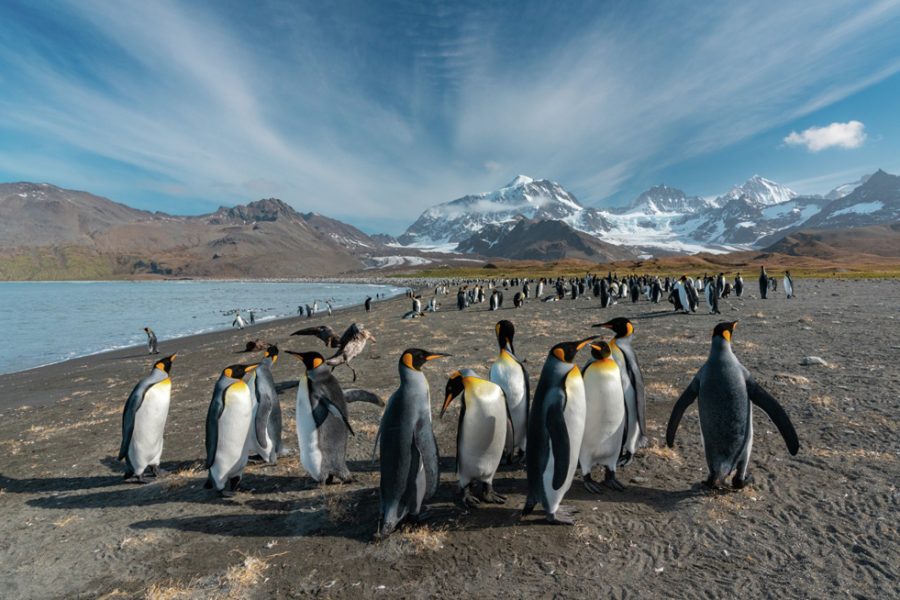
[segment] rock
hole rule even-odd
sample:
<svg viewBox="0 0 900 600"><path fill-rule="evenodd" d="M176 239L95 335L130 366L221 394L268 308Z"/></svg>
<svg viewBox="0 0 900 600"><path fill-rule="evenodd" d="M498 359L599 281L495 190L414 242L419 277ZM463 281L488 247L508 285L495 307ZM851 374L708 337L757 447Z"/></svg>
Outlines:
<svg viewBox="0 0 900 600"><path fill-rule="evenodd" d="M827 366L827 362L821 358L816 356L809 356L801 358L800 365L810 366L811 365L818 365Z"/></svg>
<svg viewBox="0 0 900 600"><path fill-rule="evenodd" d="M639 476L635 476L630 479L631 484L632 483L637 483L635 484L645 483L647 480L647 478Z"/></svg>

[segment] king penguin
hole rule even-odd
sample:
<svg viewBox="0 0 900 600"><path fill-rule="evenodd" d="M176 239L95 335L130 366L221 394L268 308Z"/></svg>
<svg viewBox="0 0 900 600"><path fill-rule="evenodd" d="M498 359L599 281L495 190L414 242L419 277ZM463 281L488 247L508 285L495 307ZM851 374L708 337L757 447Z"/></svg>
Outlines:
<svg viewBox="0 0 900 600"><path fill-rule="evenodd" d="M760 295L761 299L766 299L769 286L769 279L766 273L764 266L761 266L759 280L759 287Z"/></svg>
<svg viewBox="0 0 900 600"><path fill-rule="evenodd" d="M711 488L722 488L725 479L733 472L732 488L741 489L752 481L748 471L753 439L752 403L761 408L775 424L783 438L791 455L796 455L799 449L798 436L787 414L774 398L755 381L733 353L731 341L736 322L719 323L714 329L709 357L674 406L667 426L666 441L669 448L673 447L678 426L686 408L697 399L700 418L701 441L705 452L709 476L704 485Z"/></svg>
<svg viewBox="0 0 900 600"><path fill-rule="evenodd" d="M573 362L578 351L596 337L592 337L581 341L559 343L551 349L543 367L535 394L529 422L526 455L528 493L522 515L527 517L538 503L542 504L548 521L555 524L573 524L572 509L561 506L561 501L571 486L578 460L583 438L586 412L584 384L580 370Z"/></svg>
<svg viewBox="0 0 900 600"><path fill-rule="evenodd" d="M742 296L743 292L744 285L742 277L740 273L737 273L734 283L734 288L736 296L740 298Z"/></svg>
<svg viewBox="0 0 900 600"><path fill-rule="evenodd" d="M479 377L470 368L450 374L445 390L445 398L440 414L441 418L456 396L462 396L457 433L457 471L460 491L463 504L471 508L483 502L502 504L507 499L493 491L493 480L502 458L507 432L508 413L503 391L498 385ZM473 489L480 483L480 490Z"/></svg>
<svg viewBox="0 0 900 600"><path fill-rule="evenodd" d="M304 364L305 372L299 377L295 417L301 464L312 479L319 483L331 484L335 478L346 483L352 480L346 461L347 433L354 434L347 415L347 396L351 391L344 392L322 355L316 352L288 352L299 358ZM369 394L353 389L353 393Z"/></svg>
<svg viewBox="0 0 900 600"><path fill-rule="evenodd" d="M491 367L489 378L503 390L511 422L510 438L506 443L506 447L511 449L509 457L510 462L519 462L524 458L527 441L528 421L530 406L530 385L529 376L525 368L515 355L513 343L515 328L512 322L502 319L495 326L495 332L500 351L499 355Z"/></svg>
<svg viewBox="0 0 900 600"><path fill-rule="evenodd" d="M255 399L253 431L251 435L251 452L270 464L276 464L279 452L283 451L282 436L282 418L281 409L271 369L277 361L279 352L278 347L273 345L266 349L263 360L259 363L257 368L252 374L248 383Z"/></svg>
<svg viewBox="0 0 900 600"><path fill-rule="evenodd" d="M127 399L123 412L122 423L122 439L118 459L126 462L125 479L145 484L144 472L149 469L149 474L154 477L158 476L160 459L163 447L163 436L170 402L171 386L170 372L176 353L155 362L150 374L138 382Z"/></svg>
<svg viewBox="0 0 900 600"><path fill-rule="evenodd" d="M237 364L225 368L216 383L206 419L206 442L208 478L205 486L208 490L214 487L224 498L233 496L240 482L243 470L247 463L251 441L251 429L253 422L253 397L250 387L243 381L243 377L257 368L257 365L241 365Z"/></svg>
<svg viewBox="0 0 900 600"><path fill-rule="evenodd" d="M616 336L609 342L612 358L619 367L624 393L627 418L627 433L620 462L622 466L629 464L632 460L637 448L646 445L647 430L645 417L646 407L644 384L639 364L631 344L631 339L634 332L634 326L627 318L619 317L608 322L594 325L612 330Z"/></svg>
<svg viewBox="0 0 900 600"><path fill-rule="evenodd" d="M611 356L611 348L606 342L601 341L591 344L592 361L588 363L584 370L584 380L586 403L586 413L585 430L579 458L579 462L586 490L598 494L601 490L599 484L592 479L591 472L594 466L599 465L605 467L604 485L612 489L621 491L625 488L616 479L616 468L626 440L627 420L625 397L619 367Z"/></svg>
<svg viewBox="0 0 900 600"><path fill-rule="evenodd" d="M400 386L389 399L381 420L378 436L380 447L380 526L378 534L382 538L394 531L398 524L408 517L416 521L420 520L423 503L436 493L439 480L438 451L432 424L429 384L421 369L428 361L449 355L412 348L403 351L399 361Z"/></svg>

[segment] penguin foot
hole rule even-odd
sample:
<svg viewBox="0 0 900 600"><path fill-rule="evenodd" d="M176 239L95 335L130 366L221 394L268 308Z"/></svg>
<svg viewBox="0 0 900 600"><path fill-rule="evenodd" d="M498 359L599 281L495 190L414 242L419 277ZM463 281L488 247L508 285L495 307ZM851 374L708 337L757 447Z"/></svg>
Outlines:
<svg viewBox="0 0 900 600"><path fill-rule="evenodd" d="M484 486L481 497L482 500L488 503L497 504L504 504L506 501L506 497L496 493L493 489L492 485L488 484L484 484Z"/></svg>
<svg viewBox="0 0 900 600"><path fill-rule="evenodd" d="M717 478L711 475L707 479L703 481L701 485L705 488L711 490L720 490L724 488L724 484L721 478Z"/></svg>
<svg viewBox="0 0 900 600"><path fill-rule="evenodd" d="M132 483L144 485L151 483L150 481L145 478L143 474L141 475L133 475L124 479L128 483Z"/></svg>
<svg viewBox="0 0 900 600"><path fill-rule="evenodd" d="M741 478L737 475L734 476L732 480L732 487L737 490L742 489L754 482L754 478L751 473L747 473L744 478Z"/></svg>
<svg viewBox="0 0 900 600"><path fill-rule="evenodd" d="M535 504L528 501L527 501L523 508L520 516L523 518L527 516L533 511Z"/></svg>
<svg viewBox="0 0 900 600"><path fill-rule="evenodd" d="M236 494L237 493L233 490L229 489L223 489L219 491L219 493L220 497L225 498L231 498L235 496Z"/></svg>
<svg viewBox="0 0 900 600"><path fill-rule="evenodd" d="M422 510L416 514L409 514L406 519L408 523L413 524L420 524L426 522L431 516L431 512L428 510Z"/></svg>
<svg viewBox="0 0 900 600"><path fill-rule="evenodd" d="M590 474L584 476L583 481L584 486L587 491L596 494L600 494L602 491L600 484L593 480Z"/></svg>
<svg viewBox="0 0 900 600"><path fill-rule="evenodd" d="M626 487L617 480L615 472L607 470L604 478L603 485L612 490L617 491L624 491Z"/></svg>
<svg viewBox="0 0 900 600"><path fill-rule="evenodd" d="M265 462L265 460L262 456L258 454L253 454L255 455L250 455L248 458L248 462L256 463L260 463Z"/></svg>
<svg viewBox="0 0 900 600"><path fill-rule="evenodd" d="M633 461L634 455L633 453L626 450L622 454L619 458L617 462L617 467L623 467L629 465Z"/></svg>
<svg viewBox="0 0 900 600"><path fill-rule="evenodd" d="M148 467L148 471L147 473L150 477L157 478L160 476L161 472L159 465L152 465Z"/></svg>
<svg viewBox="0 0 900 600"><path fill-rule="evenodd" d="M477 496L472 493L471 484L463 489L462 492L461 501L464 506L468 508L475 508L481 504L481 500Z"/></svg>
<svg viewBox="0 0 900 600"><path fill-rule="evenodd" d="M236 476L231 478L230 478L228 482L229 486L229 490L233 494L238 488L241 480L241 476Z"/></svg>
<svg viewBox="0 0 900 600"><path fill-rule="evenodd" d="M574 525L574 521L573 514L578 511L570 507L558 506L556 513L548 514L546 518L549 523L557 525L567 525L571 526Z"/></svg>
<svg viewBox="0 0 900 600"><path fill-rule="evenodd" d="M638 441L638 448L645 448L649 446L649 438L645 435L641 434Z"/></svg>

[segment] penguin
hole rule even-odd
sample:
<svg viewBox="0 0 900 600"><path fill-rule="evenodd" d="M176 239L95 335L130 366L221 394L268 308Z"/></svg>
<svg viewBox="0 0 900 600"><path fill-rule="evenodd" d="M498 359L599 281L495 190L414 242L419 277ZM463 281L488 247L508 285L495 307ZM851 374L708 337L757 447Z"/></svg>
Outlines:
<svg viewBox="0 0 900 600"><path fill-rule="evenodd" d="M524 304L524 300L525 298L523 292L518 292L514 295L513 302L515 308L521 308Z"/></svg>
<svg viewBox="0 0 900 600"><path fill-rule="evenodd" d="M612 330L616 336L609 342L612 357L619 367L624 392L627 417L627 428L626 437L619 466L627 466L632 460L637 448L645 446L647 433L646 420L646 405L644 385L641 370L631 344L631 339L634 332L634 326L627 318L619 317L608 322L594 325Z"/></svg>
<svg viewBox="0 0 900 600"><path fill-rule="evenodd" d="M600 298L601 308L607 308L611 303L610 288L609 283L607 279L602 279L600 283Z"/></svg>
<svg viewBox="0 0 900 600"><path fill-rule="evenodd" d="M209 471L205 486L208 490L214 488L224 497L234 496L240 482L243 470L247 463L251 441L250 431L253 423L253 397L250 387L243 381L243 377L257 368L257 364L247 365L230 365L224 369L215 386L206 421L206 448L207 454L206 467Z"/></svg>
<svg viewBox="0 0 900 600"><path fill-rule="evenodd" d="M459 288L457 295L457 306L458 310L464 310L466 307L466 297L465 292L463 288Z"/></svg>
<svg viewBox="0 0 900 600"><path fill-rule="evenodd" d="M703 485L714 489L723 487L725 479L734 471L731 486L740 490L753 480L748 471L753 435L752 404L762 409L776 425L791 455L796 455L799 450L798 436L786 412L772 396L755 381L733 352L731 341L737 321L718 323L714 329L708 358L673 407L667 428L666 441L669 448L673 447L678 426L686 408L698 399L701 435L709 474Z"/></svg>
<svg viewBox="0 0 900 600"><path fill-rule="evenodd" d="M785 271L785 274L783 278L783 287L786 294L786 299L791 299L794 297L793 290L793 281L789 271Z"/></svg>
<svg viewBox="0 0 900 600"><path fill-rule="evenodd" d="M675 288L677 295L678 304L680 304L680 308L682 310L687 314L689 313L691 304L688 289L690 286L686 277L682 276L682 278L675 284ZM679 306L676 306L676 310L678 310Z"/></svg>
<svg viewBox="0 0 900 600"><path fill-rule="evenodd" d="M538 502L543 506L548 523L574 525L571 508L561 506L561 501L571 486L581 448L586 416L584 384L580 370L573 362L578 351L597 336L580 341L559 343L551 349L543 367L533 401L528 430L526 453L526 464L528 493L522 516L530 514Z"/></svg>
<svg viewBox="0 0 900 600"><path fill-rule="evenodd" d="M657 305L660 302L662 294L662 288L658 278L655 278L651 285L650 301Z"/></svg>
<svg viewBox="0 0 900 600"><path fill-rule="evenodd" d="M146 469L153 478L159 475L159 466L163 445L163 435L170 403L171 387L170 371L177 354L173 354L155 362L150 374L139 381L130 394L125 404L122 419L122 438L118 460L125 460L126 468L124 479L142 483L148 483L143 475Z"/></svg>
<svg viewBox="0 0 900 600"><path fill-rule="evenodd" d="M696 283L689 279L685 284L685 289L688 299L688 306L691 312L695 312L699 306L699 297L697 291L698 288ZM702 287L702 282L700 284Z"/></svg>
<svg viewBox="0 0 900 600"><path fill-rule="evenodd" d="M251 434L251 451L267 463L272 465L276 464L279 453L283 452L282 431L282 413L271 369L277 361L279 352L278 347L273 345L266 350L263 359L252 373L248 383L255 399L253 423L253 430Z"/></svg>
<svg viewBox="0 0 900 600"><path fill-rule="evenodd" d="M454 399L461 395L462 399L457 432L457 473L462 504L472 508L482 502L504 504L507 499L493 491L493 480L502 458L507 434L508 411L505 396L500 386L477 376L470 368L451 373L445 388L445 398L440 414L441 419ZM480 492L473 489L480 483Z"/></svg>
<svg viewBox="0 0 900 600"><path fill-rule="evenodd" d="M586 405L585 429L579 456L579 463L583 477L585 488L592 493L599 493L601 489L599 484L592 479L591 471L596 464L605 467L604 485L618 491L624 490L624 486L616 479L616 467L626 439L627 427L627 415L624 392L619 367L611 356L611 348L606 342L600 341L591 344L591 352L593 360L586 365L583 371Z"/></svg>
<svg viewBox="0 0 900 600"><path fill-rule="evenodd" d="M515 328L512 322L502 319L495 326L495 332L500 352L497 358L491 366L489 378L503 390L511 423L511 430L506 445L509 450L509 462L521 462L525 455L527 440L528 422L530 410L530 382L528 372L515 354L513 343Z"/></svg>
<svg viewBox="0 0 900 600"><path fill-rule="evenodd" d="M737 273L734 284L734 289L736 296L740 298L743 293L744 285L742 277L740 273Z"/></svg>
<svg viewBox="0 0 900 600"><path fill-rule="evenodd" d="M306 370L299 378L295 414L296 430L300 452L300 462L310 477L318 483L331 484L335 477L345 484L353 480L346 464L347 433L355 435L348 419L345 394L322 355L316 352L298 352L286 351L301 360Z"/></svg>
<svg viewBox="0 0 900 600"><path fill-rule="evenodd" d="M433 431L430 398L430 388L421 368L429 361L450 355L411 348L402 352L399 363L400 386L389 399L381 420L378 437L381 458L380 465L380 526L377 535L382 538L392 533L400 522L407 518L417 521L421 520L423 503L432 497L436 491L439 480L438 449Z"/></svg>
<svg viewBox="0 0 900 600"><path fill-rule="evenodd" d="M767 299L767 293L769 285L769 280L765 270L765 266L761 266L760 270L759 283L759 287L760 295L761 299Z"/></svg>
<svg viewBox="0 0 900 600"><path fill-rule="evenodd" d="M420 294L413 297L412 309L411 310L416 313L422 313L422 303Z"/></svg>

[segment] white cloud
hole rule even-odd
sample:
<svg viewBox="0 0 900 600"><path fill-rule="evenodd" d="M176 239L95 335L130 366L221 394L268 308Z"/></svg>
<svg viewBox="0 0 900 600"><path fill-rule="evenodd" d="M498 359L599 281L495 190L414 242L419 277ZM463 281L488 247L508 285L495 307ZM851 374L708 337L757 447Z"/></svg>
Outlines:
<svg viewBox="0 0 900 600"><path fill-rule="evenodd" d="M823 127L811 127L801 132L792 131L783 141L789 145L804 146L811 152L817 152L834 147L849 149L857 148L863 145L866 138L865 127L862 122L854 120L844 123L835 122Z"/></svg>

